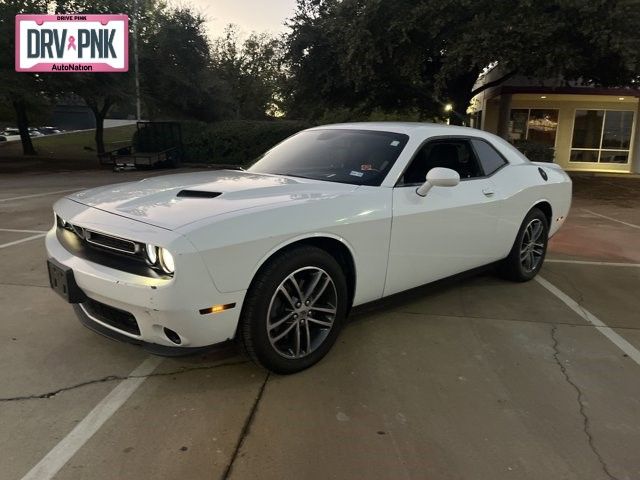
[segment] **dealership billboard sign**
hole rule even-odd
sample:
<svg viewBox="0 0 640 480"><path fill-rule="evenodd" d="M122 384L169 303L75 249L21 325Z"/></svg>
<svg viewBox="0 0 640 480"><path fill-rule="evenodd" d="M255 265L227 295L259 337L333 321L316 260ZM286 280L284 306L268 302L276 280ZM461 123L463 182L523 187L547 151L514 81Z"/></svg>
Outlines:
<svg viewBox="0 0 640 480"><path fill-rule="evenodd" d="M15 34L15 67L17 72L127 72L129 64L128 59L128 15L17 15Z"/></svg>

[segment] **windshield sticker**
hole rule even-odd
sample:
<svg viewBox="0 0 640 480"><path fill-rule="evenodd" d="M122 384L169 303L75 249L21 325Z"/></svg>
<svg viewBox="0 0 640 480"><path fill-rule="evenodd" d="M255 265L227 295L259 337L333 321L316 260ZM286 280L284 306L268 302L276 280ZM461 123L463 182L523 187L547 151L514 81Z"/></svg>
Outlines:
<svg viewBox="0 0 640 480"><path fill-rule="evenodd" d="M361 171L368 171L373 170L373 168L371 164L362 164L361 167Z"/></svg>
<svg viewBox="0 0 640 480"><path fill-rule="evenodd" d="M392 141L390 145L394 147L397 147L400 143L399 141L395 140L393 141Z"/></svg>
<svg viewBox="0 0 640 480"><path fill-rule="evenodd" d="M359 177L363 177L364 174L361 172L355 171L351 171L350 174L352 176Z"/></svg>

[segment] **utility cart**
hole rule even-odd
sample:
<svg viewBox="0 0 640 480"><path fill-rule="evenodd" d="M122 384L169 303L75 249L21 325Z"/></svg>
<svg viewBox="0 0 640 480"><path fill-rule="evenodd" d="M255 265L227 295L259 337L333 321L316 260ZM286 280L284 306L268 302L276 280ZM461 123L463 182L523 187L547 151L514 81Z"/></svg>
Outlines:
<svg viewBox="0 0 640 480"><path fill-rule="evenodd" d="M131 145L112 150L98 155L100 165L112 166L115 172L126 169L148 169L158 167L178 168L183 158L183 150L181 126L176 122L137 122L137 129Z"/></svg>

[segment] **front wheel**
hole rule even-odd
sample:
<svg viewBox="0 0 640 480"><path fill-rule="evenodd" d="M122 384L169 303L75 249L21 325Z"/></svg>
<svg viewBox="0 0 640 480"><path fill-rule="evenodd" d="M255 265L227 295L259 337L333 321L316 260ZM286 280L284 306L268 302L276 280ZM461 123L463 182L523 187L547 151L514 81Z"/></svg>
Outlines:
<svg viewBox="0 0 640 480"><path fill-rule="evenodd" d="M335 259L325 251L311 246L294 247L272 259L258 272L247 294L241 317L238 335L244 349L254 362L276 373L289 374L308 368L323 358L334 344L346 315L348 298L345 274Z"/></svg>
<svg viewBox="0 0 640 480"><path fill-rule="evenodd" d="M537 208L533 208L526 216L520 228L508 257L507 257L500 263L499 268L500 273L506 278L513 281L522 282L528 281L534 278L542 267L546 254L549 228L547 219L544 213Z"/></svg>

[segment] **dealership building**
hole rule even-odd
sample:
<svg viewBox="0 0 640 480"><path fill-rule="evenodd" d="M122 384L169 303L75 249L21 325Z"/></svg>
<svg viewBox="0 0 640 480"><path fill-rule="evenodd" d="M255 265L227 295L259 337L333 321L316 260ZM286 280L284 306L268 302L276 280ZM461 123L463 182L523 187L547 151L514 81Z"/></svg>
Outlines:
<svg viewBox="0 0 640 480"><path fill-rule="evenodd" d="M497 66L481 75L474 87L474 91L486 87L472 99L469 110L472 126L500 135L513 141L526 140L543 144L553 149L555 162L569 171L623 173L640 173L640 128L638 124L640 91L626 88L596 88L572 83L536 80L514 75L506 75Z"/></svg>

